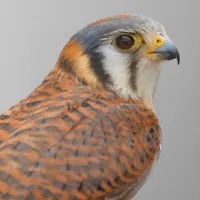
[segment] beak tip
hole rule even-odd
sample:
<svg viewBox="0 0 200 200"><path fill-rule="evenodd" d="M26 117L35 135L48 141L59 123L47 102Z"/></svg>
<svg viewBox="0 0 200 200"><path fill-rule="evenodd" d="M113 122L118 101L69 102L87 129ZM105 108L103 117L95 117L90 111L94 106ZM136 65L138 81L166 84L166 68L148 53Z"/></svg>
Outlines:
<svg viewBox="0 0 200 200"><path fill-rule="evenodd" d="M178 51L177 52L177 60L178 66L180 63L180 55Z"/></svg>

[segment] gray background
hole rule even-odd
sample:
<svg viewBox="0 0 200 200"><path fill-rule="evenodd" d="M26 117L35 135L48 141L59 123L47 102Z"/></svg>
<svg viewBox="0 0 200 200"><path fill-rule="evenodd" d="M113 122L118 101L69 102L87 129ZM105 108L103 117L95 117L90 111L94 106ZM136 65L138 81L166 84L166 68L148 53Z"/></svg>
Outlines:
<svg viewBox="0 0 200 200"><path fill-rule="evenodd" d="M200 124L199 114L200 108L199 104L200 100L199 93L200 88L199 79L200 68L199 45L200 30L199 27L199 6L195 0L186 1L180 0L125 0L121 1L113 0L101 0L97 1L91 0L36 0L32 1L22 0L0 0L0 112L2 112L22 98L28 95L42 80L47 73L52 69L61 50L71 35L91 21L113 14L141 14L152 18L161 22L167 30L168 34L177 45L180 51L181 57L181 65L178 67L175 61L166 64L162 67L162 71L156 95L156 111L162 125L163 131L163 146L160 159L149 180L141 190L135 199L138 200L186 200L190 199L199 200L200 196L199 170L200 166L199 155L200 151L198 145L200 138L199 126Z"/></svg>

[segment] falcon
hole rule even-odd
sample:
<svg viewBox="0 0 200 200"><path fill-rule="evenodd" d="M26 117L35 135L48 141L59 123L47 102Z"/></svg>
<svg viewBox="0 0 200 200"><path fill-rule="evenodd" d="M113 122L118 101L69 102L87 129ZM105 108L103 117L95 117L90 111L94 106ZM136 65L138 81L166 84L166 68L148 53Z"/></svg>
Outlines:
<svg viewBox="0 0 200 200"><path fill-rule="evenodd" d="M119 15L99 20L90 24L75 34L64 47L54 67L41 84L27 97L0 115L0 199L15 200L40 200L45 199L54 200L131 200L146 181L159 156L161 141L161 129L153 108L154 95L160 72L160 63L176 58L179 64L180 58L177 48L168 37L164 28L160 23L146 17L138 15Z"/></svg>

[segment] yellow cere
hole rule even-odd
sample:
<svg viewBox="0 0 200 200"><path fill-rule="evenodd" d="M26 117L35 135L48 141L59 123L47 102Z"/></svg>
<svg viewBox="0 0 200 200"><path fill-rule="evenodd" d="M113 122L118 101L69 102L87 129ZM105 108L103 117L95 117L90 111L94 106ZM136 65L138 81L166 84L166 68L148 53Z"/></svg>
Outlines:
<svg viewBox="0 0 200 200"><path fill-rule="evenodd" d="M155 46L159 47L163 45L164 43L164 41L162 37L160 36L156 36L155 41L154 42Z"/></svg>
<svg viewBox="0 0 200 200"><path fill-rule="evenodd" d="M163 36L157 35L154 40L153 43L153 47L149 49L148 50L147 52L148 54L151 53L156 49L160 47L164 44L164 39L161 37Z"/></svg>

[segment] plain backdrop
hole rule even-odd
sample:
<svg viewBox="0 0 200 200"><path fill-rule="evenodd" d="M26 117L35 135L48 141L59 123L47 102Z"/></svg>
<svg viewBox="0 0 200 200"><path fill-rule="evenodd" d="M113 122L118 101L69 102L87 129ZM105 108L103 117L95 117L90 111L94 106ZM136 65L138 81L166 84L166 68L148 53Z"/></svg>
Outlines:
<svg viewBox="0 0 200 200"><path fill-rule="evenodd" d="M163 143L161 156L150 178L134 199L139 200L200 200L200 160L199 153L200 131L199 127L200 123L200 83L199 79L200 73L200 57L199 53L200 47L199 2L194 0L187 1L179 0L112 0L34 0L0 0L0 112L2 112L27 95L36 87L53 67L61 50L69 38L73 34L87 24L97 19L114 14L141 14L154 19L162 23L165 27L169 36L178 47L181 55L181 63L178 67L176 61L172 61L163 65L160 79L156 95L155 109L163 129Z"/></svg>

